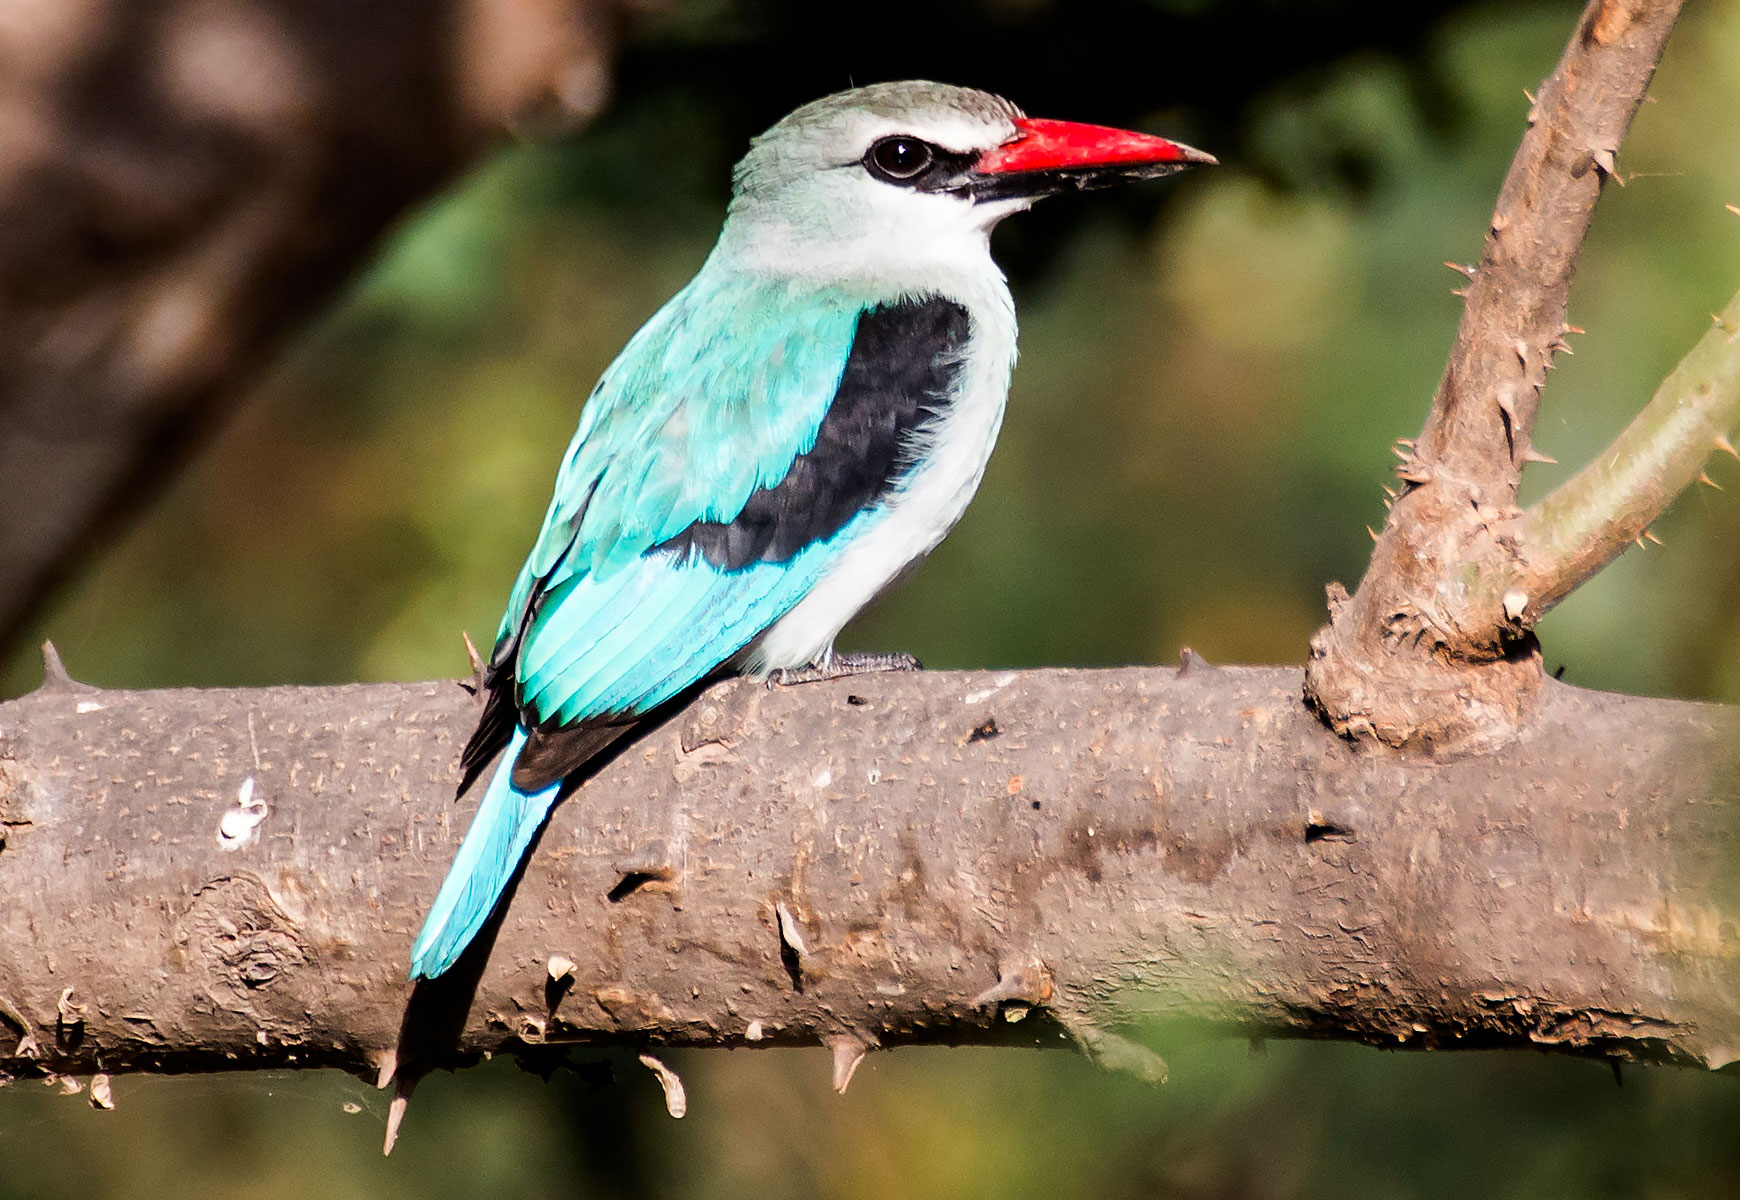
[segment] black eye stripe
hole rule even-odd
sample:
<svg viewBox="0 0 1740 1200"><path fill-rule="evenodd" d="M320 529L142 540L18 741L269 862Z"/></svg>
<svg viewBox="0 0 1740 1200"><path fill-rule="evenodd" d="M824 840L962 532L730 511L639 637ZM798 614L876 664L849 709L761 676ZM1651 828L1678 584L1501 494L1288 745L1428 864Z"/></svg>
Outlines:
<svg viewBox="0 0 1740 1200"><path fill-rule="evenodd" d="M866 151L860 163L871 175L882 182L923 191L944 191L954 188L975 160L976 155L951 151L911 135L895 134L876 139Z"/></svg>

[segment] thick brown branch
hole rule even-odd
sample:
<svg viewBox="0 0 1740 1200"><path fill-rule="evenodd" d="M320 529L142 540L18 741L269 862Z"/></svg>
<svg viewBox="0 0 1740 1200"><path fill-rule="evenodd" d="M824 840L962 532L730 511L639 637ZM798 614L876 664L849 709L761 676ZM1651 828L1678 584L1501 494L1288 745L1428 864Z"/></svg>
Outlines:
<svg viewBox="0 0 1740 1200"><path fill-rule="evenodd" d="M1337 731L1391 742L1468 748L1500 742L1536 699L1541 676L1532 641L1514 621L1470 620L1466 594L1498 556L1489 532L1518 516L1515 503L1521 470L1533 457L1531 438L1546 373L1567 332L1566 298L1593 209L1678 15L1679 0L1591 0L1553 75L1544 83L1495 208L1480 262L1473 271L1459 331L1423 431L1396 471L1408 486L1395 504L1356 595L1331 594L1331 623L1315 638L1307 685L1309 695Z"/></svg>
<svg viewBox="0 0 1740 1200"><path fill-rule="evenodd" d="M885 675L773 690L747 681L718 686L633 747L556 810L501 926L458 1041L464 1052L546 1053L561 1042L830 1045L843 1075L865 1048L923 1041L1073 1039L1106 1061L1157 1075L1157 1059L1120 1035L1154 1018L1248 1033L1345 1037L1391 1046L1533 1046L1720 1067L1740 1056L1740 973L1734 947L1739 716L1725 709L1548 687L1537 718L1504 753L1446 762L1358 751L1326 732L1299 704L1297 671L1192 669ZM475 716L474 702L452 683L245 691L100 692L63 682L0 709L0 1026L0 1073L330 1065L367 1073L400 1031L407 945L472 810L450 799L457 747Z"/></svg>

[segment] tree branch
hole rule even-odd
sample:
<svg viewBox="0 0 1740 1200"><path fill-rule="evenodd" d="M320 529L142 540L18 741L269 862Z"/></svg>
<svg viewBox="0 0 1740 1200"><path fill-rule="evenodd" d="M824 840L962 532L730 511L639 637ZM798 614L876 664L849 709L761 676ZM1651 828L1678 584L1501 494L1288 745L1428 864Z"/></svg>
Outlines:
<svg viewBox="0 0 1740 1200"><path fill-rule="evenodd" d="M1331 589L1331 622L1313 640L1306 690L1334 729L1395 744L1473 749L1502 742L1540 695L1541 665L1527 628L1497 609L1470 612L1466 595L1500 559L1500 540L1487 536L1518 516L1515 503L1522 468L1537 457L1530 442L1546 373L1570 328L1565 320L1567 293L1597 199L1679 13L1678 0L1591 0L1557 67L1530 109L1529 125L1503 184L1479 265L1471 270L1463 317L1427 421L1417 442L1404 443L1398 474L1406 485L1375 547L1365 578L1354 596Z"/></svg>
<svg viewBox="0 0 1740 1200"><path fill-rule="evenodd" d="M1574 272L1603 185L1614 173L1618 151L1651 80L1681 6L1677 0L1591 0L1554 74L1543 83L1527 117L1528 126L1500 191L1481 258L1467 287L1463 317L1431 410L1405 472L1453 482L1491 508L1514 502L1522 468L1530 461L1531 437L1549 365L1568 331L1565 308Z"/></svg>
<svg viewBox="0 0 1740 1200"><path fill-rule="evenodd" d="M556 809L502 923L432 1006L452 1022L437 1040L461 1053L557 1054L569 1042L712 1045L827 1044L843 1083L864 1050L915 1042L1071 1040L1106 1062L1158 1076L1160 1063L1130 1035L1159 1019L1257 1035L1340 1037L1391 1046L1526 1046L1717 1067L1740 1058L1740 971L1733 954L1740 714L1713 706L1612 696L1548 684L1537 717L1504 752L1449 761L1362 752L1326 732L1299 702L1294 670L1192 668L911 674L773 689L743 681L719 685L632 747ZM409 939L469 819L472 801L451 802L455 756L476 704L452 683L220 691L104 692L60 680L0 711L0 1027L0 1075L332 1065L371 1076L400 1032Z"/></svg>
<svg viewBox="0 0 1740 1200"><path fill-rule="evenodd" d="M1700 478L1713 449L1735 453L1727 435L1740 423L1740 298L1738 294L1706 335L1665 380L1647 406L1600 455L1495 536L1505 540L1504 553L1480 554L1479 561L1496 563L1498 569L1482 571L1480 587L1469 589L1463 624L1532 626L1553 606L1643 536L1676 495Z"/></svg>

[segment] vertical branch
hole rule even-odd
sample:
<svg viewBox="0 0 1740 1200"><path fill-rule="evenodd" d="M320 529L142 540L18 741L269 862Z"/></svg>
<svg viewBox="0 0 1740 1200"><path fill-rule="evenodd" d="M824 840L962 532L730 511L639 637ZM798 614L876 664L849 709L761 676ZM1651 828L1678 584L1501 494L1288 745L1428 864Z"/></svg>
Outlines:
<svg viewBox="0 0 1740 1200"><path fill-rule="evenodd" d="M1533 706L1542 678L1533 638L1513 621L1466 622L1467 600L1508 547L1489 535L1518 516L1515 500L1523 466L1537 458L1530 440L1552 355L1564 348L1566 297L1594 206L1679 13L1679 0L1590 0L1552 76L1532 103L1524 136L1500 192L1480 262L1471 270L1463 318L1421 436L1406 447L1397 472L1405 483L1356 595L1331 587L1331 622L1313 640L1305 694L1336 731L1402 745L1473 748L1502 741Z"/></svg>
<svg viewBox="0 0 1740 1200"><path fill-rule="evenodd" d="M1486 504L1514 501L1551 359L1563 346L1568 291L1601 189L1614 172L1617 153L1650 82L1680 8L1679 0L1592 0L1554 73L1543 85L1528 113L1528 126L1502 186L1479 263L1467 288L1463 318L1413 459L1423 472L1480 491Z"/></svg>

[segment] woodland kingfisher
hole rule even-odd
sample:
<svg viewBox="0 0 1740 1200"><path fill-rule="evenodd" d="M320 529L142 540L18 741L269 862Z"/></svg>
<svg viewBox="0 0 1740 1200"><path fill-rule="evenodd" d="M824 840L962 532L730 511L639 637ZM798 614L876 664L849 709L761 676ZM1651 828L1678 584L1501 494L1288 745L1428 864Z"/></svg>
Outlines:
<svg viewBox="0 0 1740 1200"><path fill-rule="evenodd" d="M842 668L831 648L845 622L942 541L979 486L1002 420L1017 347L1014 303L988 244L997 222L1051 195L1168 175L1215 158L1162 137L1027 116L988 92L927 82L895 82L849 90L800 107L755 140L735 171L733 194L718 242L695 276L631 338L592 391L560 466L546 517L517 579L484 673L485 709L462 757L462 791L500 756L472 823L411 951L411 978L433 978L448 971L494 910L567 779L670 702L718 674Z"/></svg>

